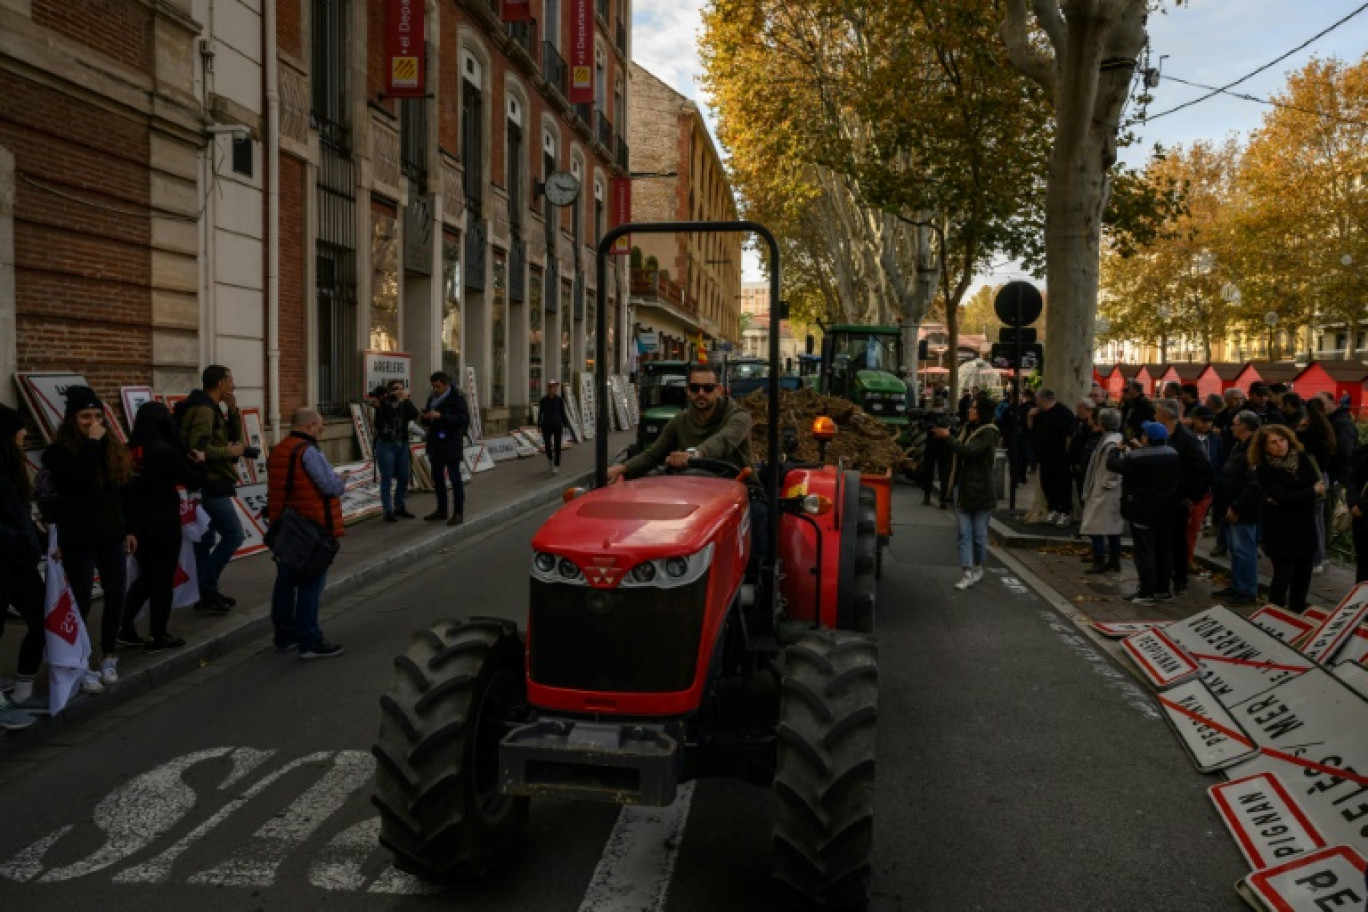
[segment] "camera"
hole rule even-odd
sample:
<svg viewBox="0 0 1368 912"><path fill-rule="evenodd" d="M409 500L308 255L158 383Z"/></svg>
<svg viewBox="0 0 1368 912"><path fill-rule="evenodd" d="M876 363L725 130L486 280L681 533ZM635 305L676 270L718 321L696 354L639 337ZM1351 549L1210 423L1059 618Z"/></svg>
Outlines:
<svg viewBox="0 0 1368 912"><path fill-rule="evenodd" d="M243 450L242 456L249 460L255 460L260 457L262 451L258 448L253 446L246 446Z"/></svg>
<svg viewBox="0 0 1368 912"><path fill-rule="evenodd" d="M958 431L960 427L960 420L957 415L936 411L931 413L928 418L927 423L929 428L947 428L953 432Z"/></svg>

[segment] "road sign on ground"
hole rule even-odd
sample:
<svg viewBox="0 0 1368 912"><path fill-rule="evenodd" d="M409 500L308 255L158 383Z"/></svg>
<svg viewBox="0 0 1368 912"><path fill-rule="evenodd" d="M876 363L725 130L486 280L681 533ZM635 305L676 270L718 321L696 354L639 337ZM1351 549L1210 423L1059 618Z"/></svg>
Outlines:
<svg viewBox="0 0 1368 912"><path fill-rule="evenodd" d="M1290 858L1326 847L1326 841L1277 776L1271 773L1262 773L1216 785L1209 790L1209 794L1243 854L1253 869L1266 868Z"/></svg>

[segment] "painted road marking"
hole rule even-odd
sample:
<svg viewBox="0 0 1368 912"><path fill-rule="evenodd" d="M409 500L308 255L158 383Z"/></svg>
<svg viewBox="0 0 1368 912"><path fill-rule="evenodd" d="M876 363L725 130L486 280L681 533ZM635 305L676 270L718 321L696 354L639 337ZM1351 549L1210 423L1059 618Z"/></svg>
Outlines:
<svg viewBox="0 0 1368 912"><path fill-rule="evenodd" d="M691 782L679 787L675 802L667 807L623 807L580 906L580 912L658 912L664 908L693 798L695 783Z"/></svg>
<svg viewBox="0 0 1368 912"><path fill-rule="evenodd" d="M1134 684L1131 678L1123 673L1086 638L1078 635L1075 628L1051 610L1040 610L1040 617L1056 636L1071 650L1088 662L1093 672L1105 680L1109 688L1117 692L1126 704L1149 719L1158 720L1161 714L1147 694Z"/></svg>

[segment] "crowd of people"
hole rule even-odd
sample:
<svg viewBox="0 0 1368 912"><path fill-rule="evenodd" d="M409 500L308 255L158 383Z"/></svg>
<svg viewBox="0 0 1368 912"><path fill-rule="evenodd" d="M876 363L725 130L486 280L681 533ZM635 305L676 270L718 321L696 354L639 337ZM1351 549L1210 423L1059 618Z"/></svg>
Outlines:
<svg viewBox="0 0 1368 912"><path fill-rule="evenodd" d="M1090 574L1120 572L1122 534L1130 534L1138 586L1125 600L1140 606L1171 598L1187 590L1197 540L1205 527L1216 535L1212 555L1230 557L1230 584L1214 594L1232 607L1259 604L1258 562L1260 549L1274 567L1267 600L1296 612L1305 611L1311 577L1325 568L1335 525L1352 527L1358 581L1368 579L1368 448L1358 446L1358 429L1347 403L1325 392L1304 399L1282 384L1252 383L1247 394L1239 387L1203 398L1194 384L1167 383L1160 398L1149 399L1141 382L1127 383L1120 403L1110 404L1100 384L1070 409L1049 389L1015 391L999 402L966 394L958 406L964 423L956 430L951 420L932 424L922 478L927 505L938 477L942 508L952 503L958 512L961 590L981 579L988 517L996 502L992 486L993 456L999 440L1007 452L1011 485L1021 485L1036 471L1047 522L1063 529L1076 524L1091 546Z"/></svg>
<svg viewBox="0 0 1368 912"><path fill-rule="evenodd" d="M46 653L48 582L39 570L45 558L63 574L82 621L91 616L97 576L102 597L99 630L89 632L93 655L79 687L96 694L119 681L119 651L136 648L150 654L182 648L186 641L169 630L185 533L187 492L198 509L189 512L200 532L193 548L198 611L216 614L231 612L237 601L220 589L220 575L246 539L236 504L240 459L260 456L245 440L232 371L219 364L204 369L201 386L171 408L154 400L138 407L125 445L107 424L109 412L91 387L67 388L63 416L35 478L23 453L28 432L20 412L0 404L0 607L13 608L25 626L14 679L0 677L0 729L22 729L50 710L49 697L35 692L35 682ZM424 518L461 525L465 501L459 465L470 419L465 397L444 372L430 376L431 393L420 413L401 380L384 385L373 397L376 452L385 521L416 518L406 509L410 423L422 423L436 490L436 509ZM265 520L272 527L288 510L319 531L333 552L344 533L341 504L344 485L318 444L325 422L316 410L301 407L292 417L290 433L272 448L267 464L268 492ZM272 614L276 650L308 659L334 657L344 650L324 637L317 617L328 570L305 573L277 554ZM146 637L137 629L144 605L147 609Z"/></svg>

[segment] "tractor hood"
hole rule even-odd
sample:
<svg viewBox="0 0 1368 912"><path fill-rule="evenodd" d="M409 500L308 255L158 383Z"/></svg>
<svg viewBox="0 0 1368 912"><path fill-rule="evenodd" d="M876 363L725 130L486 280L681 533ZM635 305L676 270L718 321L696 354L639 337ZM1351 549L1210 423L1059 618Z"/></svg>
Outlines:
<svg viewBox="0 0 1368 912"><path fill-rule="evenodd" d="M861 387L868 392L891 393L905 393L907 388L905 382L892 373L876 370L860 370L857 374L857 380Z"/></svg>
<svg viewBox="0 0 1368 912"><path fill-rule="evenodd" d="M724 537L735 546L738 535L748 535L749 495L743 483L714 477L694 476L651 476L594 490L561 507L541 528L532 541L533 550L568 557L582 567L593 557L618 556L617 566L626 569L642 561L663 557L691 555Z"/></svg>

